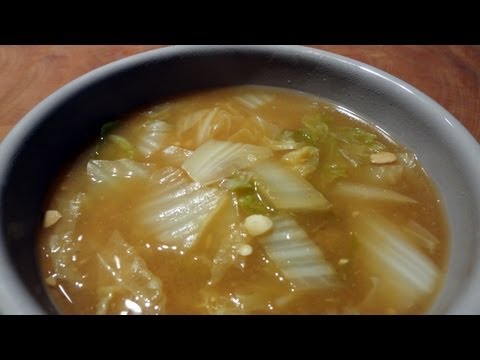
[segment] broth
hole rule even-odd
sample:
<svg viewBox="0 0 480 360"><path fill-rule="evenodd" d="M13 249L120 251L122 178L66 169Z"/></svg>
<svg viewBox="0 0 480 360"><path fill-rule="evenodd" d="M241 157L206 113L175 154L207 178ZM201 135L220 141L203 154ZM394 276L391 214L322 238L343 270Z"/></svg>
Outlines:
<svg viewBox="0 0 480 360"><path fill-rule="evenodd" d="M287 90L254 86L241 86L188 94L142 110L103 127L101 139L77 158L54 187L45 210L49 210L47 223L40 231L38 251L41 271L49 294L61 313L79 314L413 314L426 312L437 294L445 272L449 243L445 215L435 187L413 153L393 140L382 130L342 107L319 98Z"/></svg>

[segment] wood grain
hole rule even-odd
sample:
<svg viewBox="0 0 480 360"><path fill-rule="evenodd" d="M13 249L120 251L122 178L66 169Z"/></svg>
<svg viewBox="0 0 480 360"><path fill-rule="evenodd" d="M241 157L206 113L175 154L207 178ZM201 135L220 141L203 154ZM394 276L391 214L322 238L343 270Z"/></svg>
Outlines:
<svg viewBox="0 0 480 360"><path fill-rule="evenodd" d="M315 47L353 58L384 70L415 86L438 102L462 122L478 141L480 141L480 46L395 46L371 45L367 46L331 45L326 46L314 45ZM160 47L151 45L103 46L99 45L91 46L37 45L39 46L0 46L0 140L4 137L10 130L31 108L58 88L81 75L100 66L121 58L137 53Z"/></svg>

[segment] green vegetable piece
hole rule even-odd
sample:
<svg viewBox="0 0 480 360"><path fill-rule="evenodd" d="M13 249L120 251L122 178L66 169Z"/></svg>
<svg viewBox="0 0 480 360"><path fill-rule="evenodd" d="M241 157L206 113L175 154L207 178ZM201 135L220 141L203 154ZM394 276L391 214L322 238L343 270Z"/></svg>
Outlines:
<svg viewBox="0 0 480 360"><path fill-rule="evenodd" d="M133 155L133 148L129 142L125 139L115 135L109 135L119 124L119 120L105 123L101 128L100 133L100 139L97 143L95 149L95 158L101 157L102 151L102 147L104 143L110 136L114 137L112 142L119 146L127 152L127 155L130 159Z"/></svg>
<svg viewBox="0 0 480 360"><path fill-rule="evenodd" d="M297 172L303 177L305 177L312 173L317 169L319 162L319 149L313 146L305 146L299 149L291 151L282 156L282 162Z"/></svg>
<svg viewBox="0 0 480 360"><path fill-rule="evenodd" d="M113 121L105 123L101 128L100 133L102 139L117 127L119 123L118 119L117 121Z"/></svg>
<svg viewBox="0 0 480 360"><path fill-rule="evenodd" d="M325 188L336 180L341 178L345 178L347 175L347 167L345 163L335 162L330 162L324 164L319 170L319 180L317 183L321 189L325 189Z"/></svg>
<svg viewBox="0 0 480 360"><path fill-rule="evenodd" d="M323 113L319 113L312 115L306 115L303 119L303 124L305 129L301 130L303 133L303 137L310 140L310 144L313 145L318 146L318 143L326 140L329 135L330 130L328 125L331 121L330 115Z"/></svg>
<svg viewBox="0 0 480 360"><path fill-rule="evenodd" d="M222 182L222 187L235 192L246 190L254 191L255 186L253 178L251 173L243 171L238 171L233 175Z"/></svg>
<svg viewBox="0 0 480 360"><path fill-rule="evenodd" d="M112 142L123 150L127 153L128 158L132 158L134 154L134 148L131 144L126 138L116 135L108 135L107 140Z"/></svg>
<svg viewBox="0 0 480 360"><path fill-rule="evenodd" d="M342 148L353 158L360 160L364 160L369 157L370 154L384 150L385 146L376 140L376 135L359 128L340 128L332 135L345 144L341 144Z"/></svg>
<svg viewBox="0 0 480 360"><path fill-rule="evenodd" d="M254 192L249 192L244 195L239 197L237 201L240 208L243 211L248 215L259 214L265 215L270 213L271 211L258 197Z"/></svg>
<svg viewBox="0 0 480 360"><path fill-rule="evenodd" d="M102 158L105 154L105 149L103 149L107 142L111 142L125 152L125 156L118 157L120 158L133 158L135 151L134 147L131 144L126 138L116 135L109 135L105 138L103 138L97 142L95 149L95 158ZM115 160L114 158L109 160Z"/></svg>
<svg viewBox="0 0 480 360"><path fill-rule="evenodd" d="M342 177L346 177L346 167L341 165L342 164L335 163L325 164L324 168L328 174L328 175L334 179L336 179Z"/></svg>
<svg viewBox="0 0 480 360"><path fill-rule="evenodd" d="M232 176L226 179L222 182L221 186L235 193L236 195L238 207L247 215L260 214L265 215L274 211L266 205L262 200L256 188L256 185L251 173L242 171L239 171Z"/></svg>
<svg viewBox="0 0 480 360"><path fill-rule="evenodd" d="M253 189L254 185L250 179L236 178L229 178L224 181L224 186L228 189L234 191L246 189Z"/></svg>
<svg viewBox="0 0 480 360"><path fill-rule="evenodd" d="M294 131L293 132L292 137L294 141L307 144L307 145L316 146L316 136L310 131L306 129L302 129Z"/></svg>

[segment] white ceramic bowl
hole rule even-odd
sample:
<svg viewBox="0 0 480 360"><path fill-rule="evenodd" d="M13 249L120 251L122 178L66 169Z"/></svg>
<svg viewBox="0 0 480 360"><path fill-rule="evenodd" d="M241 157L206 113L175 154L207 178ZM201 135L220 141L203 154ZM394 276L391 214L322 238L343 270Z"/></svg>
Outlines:
<svg viewBox="0 0 480 360"><path fill-rule="evenodd" d="M291 46L176 46L152 51L130 57L99 68L68 84L47 98L26 115L3 141L0 150L0 312L12 314L50 313L55 311L41 285L34 253L36 233L42 218L41 205L50 184L65 164L98 134L102 124L126 112L155 99L189 90L229 85L250 84L277 86L299 90L328 98L373 121L415 152L439 188L445 204L452 237L450 256L445 284L430 312L438 314L480 314L480 167L480 145L453 116L431 99L416 89L395 77L365 64L340 56L310 48Z"/></svg>

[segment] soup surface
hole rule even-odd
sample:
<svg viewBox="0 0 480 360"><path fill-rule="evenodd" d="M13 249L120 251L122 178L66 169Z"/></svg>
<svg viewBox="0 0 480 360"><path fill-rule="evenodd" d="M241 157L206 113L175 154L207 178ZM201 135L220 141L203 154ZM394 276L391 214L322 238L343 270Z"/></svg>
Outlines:
<svg viewBox="0 0 480 360"><path fill-rule="evenodd" d="M49 294L61 313L114 314L408 314L426 312L442 283L449 243L445 217L436 189L413 153L390 138L387 134L345 108L305 94L274 88L244 86L206 91L181 96L104 125L98 142L81 154L54 186L45 209L44 224L40 233L38 252L40 266Z"/></svg>

